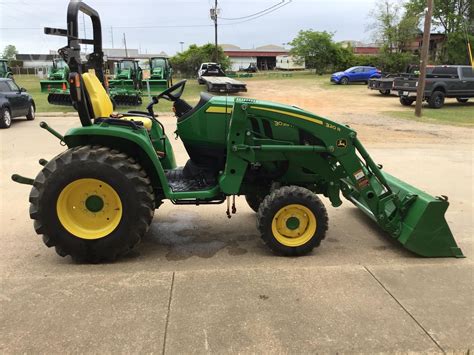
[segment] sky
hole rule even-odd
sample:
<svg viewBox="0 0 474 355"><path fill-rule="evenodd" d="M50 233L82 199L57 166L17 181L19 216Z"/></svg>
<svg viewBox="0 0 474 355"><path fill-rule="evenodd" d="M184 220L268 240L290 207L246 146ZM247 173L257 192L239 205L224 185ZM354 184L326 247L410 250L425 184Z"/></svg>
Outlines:
<svg viewBox="0 0 474 355"><path fill-rule="evenodd" d="M208 10L213 6L214 0L87 0L86 3L98 11L102 20L103 48L115 48L123 48L123 34L126 33L127 47L140 49L142 53L156 54L162 51L172 55L181 50L181 41L185 49L191 44L203 44L214 41L214 29ZM309 29L333 32L335 40L356 40L371 42L371 34L367 30L367 26L371 21L369 14L373 9L377 0L291 0L284 0L288 4L273 12L253 20L242 23L242 20L219 20L219 43L233 44L243 48L252 48L269 44L281 45L289 42L296 36L299 30ZM20 53L43 54L66 45L65 38L43 35L44 26L65 28L68 0L0 0L0 51L8 44L14 44ZM258 12L278 3L283 0L219 0L220 18L238 18ZM85 17L85 32L90 35L91 31L90 19Z"/></svg>

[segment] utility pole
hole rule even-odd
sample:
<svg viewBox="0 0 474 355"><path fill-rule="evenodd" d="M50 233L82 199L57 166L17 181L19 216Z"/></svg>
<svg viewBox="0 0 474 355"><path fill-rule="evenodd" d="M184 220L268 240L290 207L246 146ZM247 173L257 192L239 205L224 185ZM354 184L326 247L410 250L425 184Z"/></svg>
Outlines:
<svg viewBox="0 0 474 355"><path fill-rule="evenodd" d="M215 33L215 43L214 60L217 64L219 60L218 55L218 25L217 21L218 15L218 0L215 0L215 4L214 8L211 8L210 12L210 16L213 21L214 21Z"/></svg>
<svg viewBox="0 0 474 355"><path fill-rule="evenodd" d="M128 57L128 52L127 48L126 37L125 33L123 33L123 39L125 50L125 54L127 59Z"/></svg>
<svg viewBox="0 0 474 355"><path fill-rule="evenodd" d="M183 52L183 48L184 42L182 41L179 42L181 46L181 52Z"/></svg>
<svg viewBox="0 0 474 355"><path fill-rule="evenodd" d="M416 102L415 113L416 117L421 117L422 113L422 104L424 96L425 83L426 79L426 68L429 57L429 50L430 38L431 24L433 9L433 0L427 0L427 11L425 17L423 39L421 54L420 63L420 72L418 81Z"/></svg>

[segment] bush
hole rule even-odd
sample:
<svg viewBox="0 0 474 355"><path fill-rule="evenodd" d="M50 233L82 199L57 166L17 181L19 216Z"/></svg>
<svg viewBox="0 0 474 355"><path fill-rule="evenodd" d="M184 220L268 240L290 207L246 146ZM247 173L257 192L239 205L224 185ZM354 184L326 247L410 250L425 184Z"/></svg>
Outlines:
<svg viewBox="0 0 474 355"><path fill-rule="evenodd" d="M208 44L200 46L193 44L185 51L177 54L170 59L170 61L173 66L174 70L188 77L195 77L202 62L214 62L214 56L215 46L212 44ZM230 60L224 53L223 48L218 46L219 62L223 70L226 70L230 65Z"/></svg>

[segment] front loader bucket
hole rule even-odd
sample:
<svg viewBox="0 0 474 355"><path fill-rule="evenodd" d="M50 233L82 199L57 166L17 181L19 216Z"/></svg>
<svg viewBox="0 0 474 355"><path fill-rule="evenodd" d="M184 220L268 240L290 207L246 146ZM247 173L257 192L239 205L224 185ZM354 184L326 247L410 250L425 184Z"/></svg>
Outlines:
<svg viewBox="0 0 474 355"><path fill-rule="evenodd" d="M109 81L109 85L110 89L114 89L131 90L136 90L135 85L133 80L123 79L114 79Z"/></svg>
<svg viewBox="0 0 474 355"><path fill-rule="evenodd" d="M147 91L148 90L148 86L149 84L150 93L153 94L158 94L162 92L168 88L168 81L163 79L148 79L150 80L146 80L142 81L143 90Z"/></svg>
<svg viewBox="0 0 474 355"><path fill-rule="evenodd" d="M406 210L402 212L401 227L401 231L396 238L405 248L421 256L428 257L456 257L460 258L464 256L461 250L457 245L444 216L449 204L446 197L434 197L386 173L382 173L391 189L393 193L397 195L400 201L405 201L412 196L412 200Z"/></svg>
<svg viewBox="0 0 474 355"><path fill-rule="evenodd" d="M43 80L41 81L40 82L41 92L50 92L54 90L61 90L65 88L63 87L67 87L67 81L61 80Z"/></svg>

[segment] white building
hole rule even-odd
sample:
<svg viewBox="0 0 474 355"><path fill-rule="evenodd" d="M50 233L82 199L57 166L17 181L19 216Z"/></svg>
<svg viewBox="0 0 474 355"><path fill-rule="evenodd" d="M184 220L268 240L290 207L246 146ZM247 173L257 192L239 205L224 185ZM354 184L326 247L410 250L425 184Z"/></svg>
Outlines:
<svg viewBox="0 0 474 355"><path fill-rule="evenodd" d="M305 63L303 58L296 57L289 55L281 55L276 57L276 69L281 70L304 70L305 68Z"/></svg>

